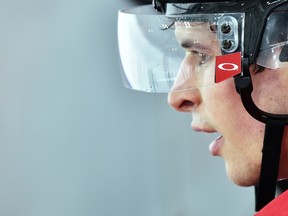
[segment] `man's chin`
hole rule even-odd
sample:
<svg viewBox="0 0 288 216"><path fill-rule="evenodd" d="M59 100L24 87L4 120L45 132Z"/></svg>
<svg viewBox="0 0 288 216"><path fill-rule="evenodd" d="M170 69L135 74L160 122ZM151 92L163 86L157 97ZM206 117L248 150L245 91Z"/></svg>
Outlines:
<svg viewBox="0 0 288 216"><path fill-rule="evenodd" d="M226 173L230 181L231 181L235 184L242 187L248 187L258 185L259 179L259 175L251 174L251 172L242 172L238 169L231 169L226 163Z"/></svg>

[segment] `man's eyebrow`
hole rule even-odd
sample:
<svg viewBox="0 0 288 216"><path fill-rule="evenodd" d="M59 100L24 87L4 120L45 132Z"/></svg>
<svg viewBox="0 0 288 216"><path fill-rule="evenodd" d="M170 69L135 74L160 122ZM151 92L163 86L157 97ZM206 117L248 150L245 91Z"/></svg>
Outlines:
<svg viewBox="0 0 288 216"><path fill-rule="evenodd" d="M187 40L183 41L180 43L183 48L187 49L191 48L190 49L192 48L205 50L209 49L208 47L201 44L195 41L191 40Z"/></svg>

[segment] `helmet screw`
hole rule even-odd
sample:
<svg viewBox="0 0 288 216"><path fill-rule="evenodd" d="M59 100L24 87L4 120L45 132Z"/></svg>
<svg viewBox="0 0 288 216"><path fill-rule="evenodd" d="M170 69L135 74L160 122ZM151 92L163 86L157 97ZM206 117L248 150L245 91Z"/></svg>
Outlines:
<svg viewBox="0 0 288 216"><path fill-rule="evenodd" d="M231 30L231 26L228 24L226 23L222 25L221 28L221 32L225 34L228 34Z"/></svg>
<svg viewBox="0 0 288 216"><path fill-rule="evenodd" d="M226 40L222 41L222 43L223 49L228 50L232 47L233 44L232 43L230 40Z"/></svg>

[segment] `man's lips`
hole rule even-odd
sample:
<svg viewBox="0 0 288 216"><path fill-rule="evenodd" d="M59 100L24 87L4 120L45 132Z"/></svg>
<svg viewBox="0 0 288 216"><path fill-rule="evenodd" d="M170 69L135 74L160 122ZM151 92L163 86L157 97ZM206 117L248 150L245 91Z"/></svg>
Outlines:
<svg viewBox="0 0 288 216"><path fill-rule="evenodd" d="M219 156L220 148L223 144L224 140L223 141L223 136L221 136L217 137L214 141L213 140L209 147L209 149L212 155L215 156Z"/></svg>
<svg viewBox="0 0 288 216"><path fill-rule="evenodd" d="M214 129L206 128L199 127L192 124L191 125L192 129L197 132L211 133L216 132Z"/></svg>
<svg viewBox="0 0 288 216"><path fill-rule="evenodd" d="M222 135L220 135L214 140L213 140L209 146L209 149L212 155L215 156L219 156L220 151L220 147L223 145L224 141L224 139ZM191 126L194 131L199 132L209 133L213 133L217 132L217 131L211 128L205 127L199 127L199 125L195 124L192 123Z"/></svg>

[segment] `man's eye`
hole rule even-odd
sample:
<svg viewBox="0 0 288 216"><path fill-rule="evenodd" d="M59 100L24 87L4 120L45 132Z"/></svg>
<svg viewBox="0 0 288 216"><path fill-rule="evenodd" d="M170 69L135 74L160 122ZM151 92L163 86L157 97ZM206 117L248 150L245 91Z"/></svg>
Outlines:
<svg viewBox="0 0 288 216"><path fill-rule="evenodd" d="M200 64L205 64L208 60L209 62L210 56L209 55L201 53L199 53L200 60Z"/></svg>
<svg viewBox="0 0 288 216"><path fill-rule="evenodd" d="M199 65L202 65L208 62L211 58L212 57L206 54L202 53L201 53L197 51L188 51L187 50L186 55L193 55L193 56L197 61Z"/></svg>
<svg viewBox="0 0 288 216"><path fill-rule="evenodd" d="M209 62L210 56L209 55L201 53L199 53L199 63L200 65L205 64L208 60Z"/></svg>

